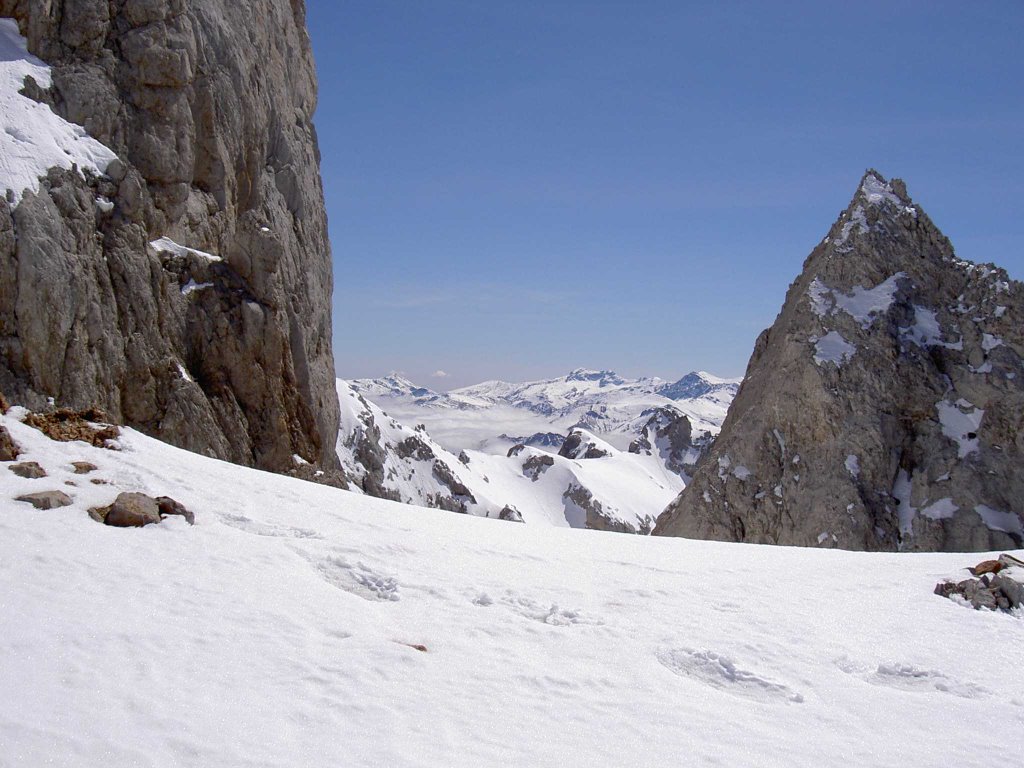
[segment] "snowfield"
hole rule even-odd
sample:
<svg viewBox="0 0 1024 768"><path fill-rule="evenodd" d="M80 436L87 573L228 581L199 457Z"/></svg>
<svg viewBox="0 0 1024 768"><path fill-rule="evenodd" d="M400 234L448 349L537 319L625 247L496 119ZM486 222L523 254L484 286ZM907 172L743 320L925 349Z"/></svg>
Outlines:
<svg viewBox="0 0 1024 768"><path fill-rule="evenodd" d="M870 554L663 539L510 523L396 504L203 458L124 429L120 452L53 442L9 415L0 419L26 452L18 459L39 461L50 477L29 481L0 466L0 766L8 766L782 766L993 766L1014 761L1024 723L1024 621L1020 615L975 612L931 593L936 582L984 558L979 555ZM175 518L143 529L110 529L88 518L87 507L110 503L120 490L170 495L197 513L194 528ZM75 499L69 507L42 512L12 499L23 492L63 489ZM88 460L100 466L92 475L73 475L72 460Z"/></svg>

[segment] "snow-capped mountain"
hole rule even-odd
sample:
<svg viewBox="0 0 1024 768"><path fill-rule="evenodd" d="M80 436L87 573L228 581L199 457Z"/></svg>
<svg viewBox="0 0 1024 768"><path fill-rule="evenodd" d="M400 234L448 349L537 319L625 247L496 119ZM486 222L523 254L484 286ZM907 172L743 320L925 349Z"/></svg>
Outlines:
<svg viewBox="0 0 1024 768"><path fill-rule="evenodd" d="M658 514L684 487L684 472L666 459L666 438L652 449L651 445L635 446L624 452L583 429L571 430L559 456L521 443L502 453L465 449L456 454L434 440L424 426L409 427L392 417L348 382L337 380L341 416L337 452L346 475L355 489L377 497L486 517L515 520L532 524L649 533ZM680 448L694 459L698 454L689 442L689 424L677 415L674 421L685 423L686 445Z"/></svg>
<svg viewBox="0 0 1024 768"><path fill-rule="evenodd" d="M741 379L725 379L701 372L690 373L675 382L653 377L627 379L611 371L579 368L562 377L522 383L491 381L442 393L423 388L396 374L378 379L353 380L352 387L387 410L392 416L405 423L424 424L437 441L452 452L470 448L501 454L514 444L525 443L557 451L560 443L550 438L550 433L562 435L576 426L599 435L621 451L637 438L656 408L687 415L695 433L717 434Z"/></svg>

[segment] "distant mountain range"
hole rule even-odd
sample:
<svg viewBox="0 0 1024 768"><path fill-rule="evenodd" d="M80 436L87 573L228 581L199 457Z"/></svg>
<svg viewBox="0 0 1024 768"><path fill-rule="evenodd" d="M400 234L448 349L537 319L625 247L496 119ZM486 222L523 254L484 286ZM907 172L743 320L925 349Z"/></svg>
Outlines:
<svg viewBox="0 0 1024 768"><path fill-rule="evenodd" d="M518 442L556 450L561 442L553 438L577 427L598 435L622 450L640 433L654 409L660 408L687 416L695 433L717 434L742 379L726 379L703 372L692 372L673 382L655 377L627 379L612 371L577 368L563 377L519 383L490 381L442 393L420 386L397 373L374 379L358 379L351 382L353 389L381 406L400 421L425 425L433 437L451 451L469 448L499 452Z"/></svg>
<svg viewBox="0 0 1024 768"><path fill-rule="evenodd" d="M613 372L577 369L560 378L521 383L492 381L444 393L421 387L398 374L337 384L341 415L337 452L346 475L357 489L374 496L470 514L531 523L649 533L658 514L681 489L718 430L740 382L697 372L672 382L654 378L626 379Z"/></svg>

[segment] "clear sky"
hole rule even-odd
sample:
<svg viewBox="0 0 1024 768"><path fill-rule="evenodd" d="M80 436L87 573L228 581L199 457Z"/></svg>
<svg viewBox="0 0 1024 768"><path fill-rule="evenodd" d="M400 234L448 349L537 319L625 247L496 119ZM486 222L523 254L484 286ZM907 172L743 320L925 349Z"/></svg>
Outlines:
<svg viewBox="0 0 1024 768"><path fill-rule="evenodd" d="M335 353L339 375L352 378L402 371L421 384L443 389L493 378L520 380L560 375L577 366L614 369L625 375L677 376L694 369L741 376L757 334L772 323L804 259L849 201L866 167L906 179L910 193L952 240L961 258L997 263L1024 279L1024 1L701 2L513 0L306 0L320 81L317 123L335 267Z"/></svg>

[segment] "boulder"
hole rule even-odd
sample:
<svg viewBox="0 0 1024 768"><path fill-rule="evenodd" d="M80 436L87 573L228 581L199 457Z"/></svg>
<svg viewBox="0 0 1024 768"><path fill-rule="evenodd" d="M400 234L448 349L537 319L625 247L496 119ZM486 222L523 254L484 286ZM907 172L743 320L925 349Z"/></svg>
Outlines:
<svg viewBox="0 0 1024 768"><path fill-rule="evenodd" d="M95 511L106 525L118 527L142 527L146 525L161 522L160 507L157 500L145 494L139 493L123 492L118 495L113 504L108 507L89 511Z"/></svg>
<svg viewBox="0 0 1024 768"><path fill-rule="evenodd" d="M71 463L75 473L76 474L87 474L97 470L98 468L95 464L85 461L76 461Z"/></svg>
<svg viewBox="0 0 1024 768"><path fill-rule="evenodd" d="M65 492L53 490L22 495L17 497L15 500L32 504L36 509L47 510L70 505L73 501Z"/></svg>
<svg viewBox="0 0 1024 768"><path fill-rule="evenodd" d="M13 464L9 466L10 471L21 477L29 479L37 479L46 477L48 473L36 462L21 462L23 463Z"/></svg>

